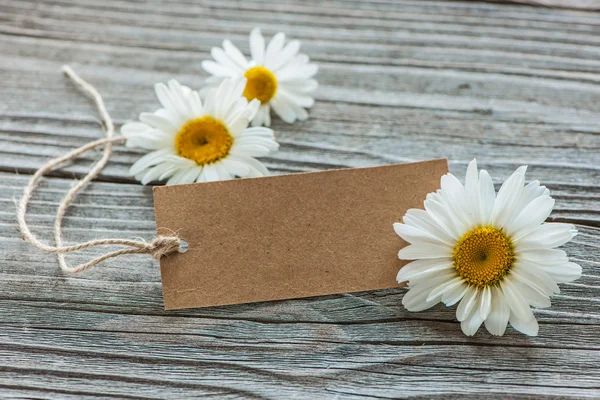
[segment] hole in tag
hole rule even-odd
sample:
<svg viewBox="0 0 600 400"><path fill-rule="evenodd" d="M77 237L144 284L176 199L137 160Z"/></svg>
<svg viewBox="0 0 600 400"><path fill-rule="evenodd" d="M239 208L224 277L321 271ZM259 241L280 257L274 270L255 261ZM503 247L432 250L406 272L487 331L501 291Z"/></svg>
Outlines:
<svg viewBox="0 0 600 400"><path fill-rule="evenodd" d="M181 238L178 252L180 253L184 253L188 251L189 247L189 246L188 242L182 239Z"/></svg>

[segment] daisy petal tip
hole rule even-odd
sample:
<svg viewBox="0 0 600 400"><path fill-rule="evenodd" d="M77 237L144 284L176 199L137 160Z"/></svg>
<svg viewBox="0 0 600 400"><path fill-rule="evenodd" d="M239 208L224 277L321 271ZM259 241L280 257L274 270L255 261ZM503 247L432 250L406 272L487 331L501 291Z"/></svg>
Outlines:
<svg viewBox="0 0 600 400"><path fill-rule="evenodd" d="M473 331L469 325L466 320L464 321L462 321L460 325L461 326L461 330L465 336L472 337L476 332L477 331Z"/></svg>
<svg viewBox="0 0 600 400"><path fill-rule="evenodd" d="M402 269L399 269L401 270L397 273L396 280L399 284L401 284L408 281L406 278L404 273L402 273Z"/></svg>
<svg viewBox="0 0 600 400"><path fill-rule="evenodd" d="M398 259L403 260L404 260L402 257L403 252L401 251L404 249L401 249L398 253L397 255Z"/></svg>
<svg viewBox="0 0 600 400"><path fill-rule="evenodd" d="M205 60L201 62L201 66L205 71L209 72L210 67L208 66L212 65L213 61L209 60Z"/></svg>
<svg viewBox="0 0 600 400"><path fill-rule="evenodd" d="M518 170L514 171L519 174L525 175L526 172L528 168L528 165L523 165L516 169Z"/></svg>
<svg viewBox="0 0 600 400"><path fill-rule="evenodd" d="M165 83L161 82L158 82L154 84L154 89L157 95L158 96L160 95L158 94L162 91L168 90L167 86Z"/></svg>

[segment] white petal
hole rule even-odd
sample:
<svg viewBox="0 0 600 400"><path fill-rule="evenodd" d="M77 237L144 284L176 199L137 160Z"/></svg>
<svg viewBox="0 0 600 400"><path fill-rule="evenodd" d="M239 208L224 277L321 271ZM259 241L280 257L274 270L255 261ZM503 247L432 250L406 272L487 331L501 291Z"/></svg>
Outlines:
<svg viewBox="0 0 600 400"><path fill-rule="evenodd" d="M202 170L203 169L197 166L185 169L178 172L167 181L167 185L180 184L186 184L195 182Z"/></svg>
<svg viewBox="0 0 600 400"><path fill-rule="evenodd" d="M470 286L463 281L461 284L455 287L451 290L447 292L442 296L442 300L447 307L451 306L455 304L463 298L467 291Z"/></svg>
<svg viewBox="0 0 600 400"><path fill-rule="evenodd" d="M453 210L454 224L457 230L464 232L470 229L474 225L474 221L471 216L467 207L468 205L466 200L464 187L454 175L449 173L441 177L441 189L443 193L448 199L447 205Z"/></svg>
<svg viewBox="0 0 600 400"><path fill-rule="evenodd" d="M171 135L164 132L141 123L126 123L121 129L121 133L127 138L126 147L138 147L150 150L158 150L164 148L171 147L173 139ZM147 127L147 131L139 131L130 127L134 124L138 124Z"/></svg>
<svg viewBox="0 0 600 400"><path fill-rule="evenodd" d="M475 158L469 163L466 174L465 181L465 198L467 210L470 214L472 223L476 224L480 224L480 198L479 175Z"/></svg>
<svg viewBox="0 0 600 400"><path fill-rule="evenodd" d="M421 284L410 287L410 290L403 296L402 303L407 310L413 312L421 311L431 307L440 301L439 297L429 301L426 301L432 288L440 284L453 278L454 274L450 273L445 275L436 276Z"/></svg>
<svg viewBox="0 0 600 400"><path fill-rule="evenodd" d="M411 262L401 268L397 275L398 284L407 281L414 281L415 285L421 279L425 279L434 273L438 275L443 271L449 270L453 268L453 264L451 258L437 258L435 259L422 259Z"/></svg>
<svg viewBox="0 0 600 400"><path fill-rule="evenodd" d="M214 165L216 169L220 181L231 180L233 177L226 166L222 162L218 162L214 163Z"/></svg>
<svg viewBox="0 0 600 400"><path fill-rule="evenodd" d="M575 225L560 223L544 223L525 235L514 239L515 246L518 251L532 250L537 249L549 249L560 246L568 242L576 235L577 231L574 226Z"/></svg>
<svg viewBox="0 0 600 400"><path fill-rule="evenodd" d="M512 311L509 320L511 326L520 332L530 336L537 336L539 329L537 321L534 315L532 314L527 318L520 318L514 313Z"/></svg>
<svg viewBox="0 0 600 400"><path fill-rule="evenodd" d="M495 203L495 189L491 178L487 171L481 170L479 174L480 203L480 225L488 225L490 222Z"/></svg>
<svg viewBox="0 0 600 400"><path fill-rule="evenodd" d="M307 65L292 64L290 63L276 72L276 77L278 82L282 82L291 81L302 79L309 79L313 77L318 71L318 66L315 64L305 64Z"/></svg>
<svg viewBox="0 0 600 400"><path fill-rule="evenodd" d="M260 106L254 117L251 121L251 125L254 127L258 127L263 125L264 117L264 110L263 106Z"/></svg>
<svg viewBox="0 0 600 400"><path fill-rule="evenodd" d="M236 77L240 75L237 71L230 68L224 65L215 62L210 60L206 60L201 63L202 68L208 73L218 77Z"/></svg>
<svg viewBox="0 0 600 400"><path fill-rule="evenodd" d="M216 99L220 102L215 114L215 117L223 121L227 121L233 119L237 115L241 114L245 115L248 107L248 102L242 95L246 82L246 78L237 78L228 82L228 84L222 83L217 92L217 96L221 97Z"/></svg>
<svg viewBox="0 0 600 400"><path fill-rule="evenodd" d="M514 207L514 213L515 217L522 212L529 203L538 197L549 194L548 189L544 186L540 186L540 181L532 181L524 187L519 199L516 203Z"/></svg>
<svg viewBox="0 0 600 400"><path fill-rule="evenodd" d="M244 157L240 156L230 155L228 159L241 162L245 164L249 169L249 173L245 176L250 177L257 177L266 176L270 175L268 169L259 161L251 157Z"/></svg>
<svg viewBox="0 0 600 400"><path fill-rule="evenodd" d="M427 297L427 301L432 301L433 299L440 298L445 294L449 292L453 289L462 285L463 281L462 277L459 276L451 280L443 283L433 289Z"/></svg>
<svg viewBox="0 0 600 400"><path fill-rule="evenodd" d="M248 120L252 120L258 111L261 105L260 101L257 99L252 99L248 104L248 105L246 109L246 117Z"/></svg>
<svg viewBox="0 0 600 400"><path fill-rule="evenodd" d="M156 113L144 113L146 112L140 114L139 118L142 123L152 126L166 133L175 134L179 129L178 122L167 118L167 117L159 115L155 112Z"/></svg>
<svg viewBox="0 0 600 400"><path fill-rule="evenodd" d="M446 245L444 242L428 233L421 230L420 229L410 225L398 223L394 223L393 227L397 235L409 243L427 243L441 245Z"/></svg>
<svg viewBox="0 0 600 400"><path fill-rule="evenodd" d="M494 226L498 228L503 228L513 217L515 203L517 202L523 189L525 171L527 167L523 166L517 169L503 184L500 189L494 205L494 208L492 212L491 221Z"/></svg>
<svg viewBox="0 0 600 400"><path fill-rule="evenodd" d="M439 303L439 299L435 299L430 301L427 301L428 292L425 290L416 290L412 288L404 295L402 302L403 306L410 312L419 312L427 309Z"/></svg>
<svg viewBox="0 0 600 400"><path fill-rule="evenodd" d="M318 82L314 79L292 79L280 82L280 86L288 90L299 93L309 93L315 91L319 86Z"/></svg>
<svg viewBox="0 0 600 400"><path fill-rule="evenodd" d="M218 181L219 181L219 176L216 167L212 164L206 164L208 165L204 165L203 170L202 172L207 182Z"/></svg>
<svg viewBox="0 0 600 400"><path fill-rule="evenodd" d="M458 321L462 321L466 319L478 303L479 297L479 292L477 288L473 286L469 286L468 290L464 295L456 311L456 316Z"/></svg>
<svg viewBox="0 0 600 400"><path fill-rule="evenodd" d="M244 163L228 157L222 160L221 162L227 169L231 175L235 175L241 177L247 176L250 172L250 168Z"/></svg>
<svg viewBox="0 0 600 400"><path fill-rule="evenodd" d="M469 336L473 336L477 332L483 321L479 312L476 306L471 311L469 315L461 322L461 329L465 335Z"/></svg>
<svg viewBox="0 0 600 400"><path fill-rule="evenodd" d="M270 103L274 110L283 121L288 123L292 123L296 120L296 115L288 103L288 102L284 97L276 95L271 101Z"/></svg>
<svg viewBox="0 0 600 400"><path fill-rule="evenodd" d="M216 60L218 64L224 66L233 71L241 75L244 73L244 69L229 57L227 53L222 49L214 46L211 50L212 57Z"/></svg>
<svg viewBox="0 0 600 400"><path fill-rule="evenodd" d="M522 260L517 260L514 264L512 269L513 273L518 273L521 278L530 282L530 285L535 287L543 293L549 295L560 292L560 290L556 283L545 271L534 264L530 264Z"/></svg>
<svg viewBox="0 0 600 400"><path fill-rule="evenodd" d="M426 211L418 209L409 209L403 219L404 223L415 227L437 238L444 243L452 247L456 244L456 241L449 235L446 232Z"/></svg>
<svg viewBox="0 0 600 400"><path fill-rule="evenodd" d="M270 106L267 104L262 104L258 110L255 116L252 120L252 126L256 127L262 125L266 126L270 126L270 118L269 114L270 110Z"/></svg>
<svg viewBox="0 0 600 400"><path fill-rule="evenodd" d="M284 44L285 40L285 34L281 32L276 33L268 45L267 45L264 64L268 69L273 70L276 64Z"/></svg>
<svg viewBox="0 0 600 400"><path fill-rule="evenodd" d="M581 277L582 269L580 265L572 262L565 261L561 264L547 265L531 264L529 267L538 272L544 272L548 277L550 279L557 283L564 283L571 282ZM521 259L522 262L530 262L529 260Z"/></svg>
<svg viewBox="0 0 600 400"><path fill-rule="evenodd" d="M430 193L424 202L424 206L428 214L436 223L439 226L451 237L456 241L464 231L458 231L455 225L454 219L451 214L454 213L436 199L435 193Z"/></svg>
<svg viewBox="0 0 600 400"><path fill-rule="evenodd" d="M251 31L249 44L252 58L256 65L263 65L264 61L265 43L264 39L259 28L255 28Z"/></svg>
<svg viewBox="0 0 600 400"><path fill-rule="evenodd" d="M250 136L254 137L258 137L267 138L273 140L275 140L275 138L273 130L269 128L263 127L253 127L249 128L246 128L239 136L238 134L238 138L242 138Z"/></svg>
<svg viewBox="0 0 600 400"><path fill-rule="evenodd" d="M305 54L300 53L292 60L292 64L293 63L301 65L305 65L309 63L310 61L309 57Z"/></svg>
<svg viewBox="0 0 600 400"><path fill-rule="evenodd" d="M519 280L514 283L517 289L526 302L532 306L538 308L545 308L550 307L551 303L549 297L539 291L537 287L531 286L527 281L523 280Z"/></svg>
<svg viewBox="0 0 600 400"><path fill-rule="evenodd" d="M267 104L263 107L265 107L264 120L263 125L267 127L268 127L271 125L271 121L270 108L269 104ZM261 107L262 109L262 106Z"/></svg>
<svg viewBox="0 0 600 400"><path fill-rule="evenodd" d="M443 245L443 246L432 244L412 244L401 249L398 254L399 259L404 260L410 260L425 259L447 257L452 257L452 250L447 246Z"/></svg>
<svg viewBox="0 0 600 400"><path fill-rule="evenodd" d="M194 117L199 117L203 115L204 115L204 108L199 94L197 91L193 91L190 96L190 106L192 110Z"/></svg>
<svg viewBox="0 0 600 400"><path fill-rule="evenodd" d="M169 163L168 166L157 179L157 180L162 181L169 178L180 169ZM143 182L142 182L143 184L145 183Z"/></svg>
<svg viewBox="0 0 600 400"><path fill-rule="evenodd" d="M244 144L239 141L235 141L230 149L230 154L232 155L246 157L246 156L253 157L262 157L268 155L270 152L269 148L265 146L257 144Z"/></svg>
<svg viewBox="0 0 600 400"><path fill-rule="evenodd" d="M212 104L212 108L214 111L210 114L214 117L219 120L223 120L225 116L225 112L229 109L229 101L232 89L236 84L235 80L229 79L224 79L221 83L217 88L214 93L214 97L207 98L206 103L206 107L209 108L209 100Z"/></svg>
<svg viewBox="0 0 600 400"><path fill-rule="evenodd" d="M245 137L238 138L235 142L239 145L244 145L242 146L251 145L258 145L267 148L270 152L274 152L279 148L279 144L274 140L270 138L260 137L245 136Z"/></svg>
<svg viewBox="0 0 600 400"><path fill-rule="evenodd" d="M571 282L575 280L580 278L582 273L582 268L578 263L569 262L559 267L552 267L545 270L549 276L553 279L558 283L564 283Z"/></svg>
<svg viewBox="0 0 600 400"><path fill-rule="evenodd" d="M492 335L501 336L503 335L506 329L510 314L510 309L504 299L504 294L500 288L495 287L491 289L492 293L492 299L491 310L488 316L485 320L485 324L486 328Z"/></svg>
<svg viewBox="0 0 600 400"><path fill-rule="evenodd" d="M161 82L155 84L155 92L158 99L164 108L172 112L178 112L177 107L173 104L170 91L166 84Z"/></svg>
<svg viewBox="0 0 600 400"><path fill-rule="evenodd" d="M483 288L481 294L479 308L479 314L483 322L487 318L491 311L491 299L492 293L490 288L491 287L487 286Z"/></svg>
<svg viewBox="0 0 600 400"><path fill-rule="evenodd" d="M282 84L278 91L279 95L283 94L287 99L289 101L301 107L308 108L312 107L314 104L314 98L309 95L305 94L298 93L291 90L286 89Z"/></svg>
<svg viewBox="0 0 600 400"><path fill-rule="evenodd" d="M291 101L289 101L288 104L294 113L295 114L295 118L299 121L304 121L308 119L309 115L306 109L305 109Z"/></svg>
<svg viewBox="0 0 600 400"><path fill-rule="evenodd" d="M121 128L121 132L123 136L128 137L131 135L136 135L140 134L149 133L155 129L150 126L140 122L129 122L124 124Z"/></svg>
<svg viewBox="0 0 600 400"><path fill-rule="evenodd" d="M249 65L247 59L235 45L233 45L231 41L227 39L225 39L222 44L225 51L231 60L235 62L237 66L243 70L248 69Z"/></svg>
<svg viewBox="0 0 600 400"><path fill-rule="evenodd" d="M549 195L543 195L531 201L519 215L515 218L513 222L506 225L505 228L508 234L513 237L518 238L531 232L537 228L540 224L546 220L551 212L555 202Z"/></svg>
<svg viewBox="0 0 600 400"><path fill-rule="evenodd" d="M173 150L169 148L151 152L145 155L135 162L131 167L129 173L132 175L136 175L149 167L153 166L160 163L164 161L165 157L170 154L174 154Z"/></svg>
<svg viewBox="0 0 600 400"><path fill-rule="evenodd" d="M174 170L169 163L161 163L153 167L146 170L143 176L140 180L141 184L145 185L153 181L158 179L162 176L169 172Z"/></svg>
<svg viewBox="0 0 600 400"><path fill-rule="evenodd" d="M529 305L523 298L519 293L516 287L512 283L508 276L500 283L503 292L504 292L506 302L514 314L520 318L525 320L529 319L532 312Z"/></svg>
<svg viewBox="0 0 600 400"><path fill-rule="evenodd" d="M217 89L228 79L224 79L217 88L208 91L204 100L204 106L206 115L215 116L217 111L217 107L219 103L217 97Z"/></svg>
<svg viewBox="0 0 600 400"><path fill-rule="evenodd" d="M203 167L197 166L189 169L187 174L182 178L182 182L180 183L194 183L203 169Z"/></svg>
<svg viewBox="0 0 600 400"><path fill-rule="evenodd" d="M189 100L193 91L188 87L180 84L177 80L172 79L168 81L169 95L171 99L173 104L176 108L180 115L186 120L188 120L194 117L193 111Z"/></svg>
<svg viewBox="0 0 600 400"><path fill-rule="evenodd" d="M165 156L165 161L168 162L173 165L180 169L185 169L190 168L196 166L196 163L192 160L185 158L175 154L173 154Z"/></svg>
<svg viewBox="0 0 600 400"><path fill-rule="evenodd" d="M229 123L227 125L229 132L233 137L237 139L238 138L240 134L242 134L247 127L248 125L248 120L245 116L244 114L239 114L237 118L233 120Z"/></svg>
<svg viewBox="0 0 600 400"><path fill-rule="evenodd" d="M270 67L267 64L267 67L272 69L272 70L276 70L287 64L289 62L296 56L299 50L301 45L300 41L296 40L291 40L281 51L278 56L275 60Z"/></svg>
<svg viewBox="0 0 600 400"><path fill-rule="evenodd" d="M534 250L518 250L518 256L519 260L529 261L536 264L541 265L561 265L567 263L568 259L566 254L563 250L555 249L536 249Z"/></svg>

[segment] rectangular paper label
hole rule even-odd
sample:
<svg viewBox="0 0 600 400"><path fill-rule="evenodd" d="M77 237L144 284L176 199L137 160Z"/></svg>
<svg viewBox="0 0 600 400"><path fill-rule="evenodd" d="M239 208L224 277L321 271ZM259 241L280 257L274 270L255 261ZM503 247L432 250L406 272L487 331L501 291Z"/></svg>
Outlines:
<svg viewBox="0 0 600 400"><path fill-rule="evenodd" d="M397 287L396 276L403 263L397 258L397 252L407 244L394 233L393 223L398 222L409 208L422 208L426 194L439 188L440 177L448 172L447 159L365 168L337 170L195 184L154 187L157 234L168 235L175 232L190 245L188 251L163 257L160 261L165 310L296 298Z"/></svg>

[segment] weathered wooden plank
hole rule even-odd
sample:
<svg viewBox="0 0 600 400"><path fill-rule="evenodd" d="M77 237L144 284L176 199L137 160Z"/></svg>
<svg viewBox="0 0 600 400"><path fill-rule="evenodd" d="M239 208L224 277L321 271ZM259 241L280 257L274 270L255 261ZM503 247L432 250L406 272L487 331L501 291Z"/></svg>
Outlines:
<svg viewBox="0 0 600 400"><path fill-rule="evenodd" d="M373 346L376 354L362 353L363 345L339 343L326 348L319 344L315 346L294 346L294 353L277 351L272 343L238 346L221 347L217 354L228 353L232 355L229 359L211 356L204 342L191 338L178 338L178 348L163 354L164 339L159 338L155 341L142 335L115 335L113 340L86 332L45 331L15 332L24 338L21 344L0 345L3 363L19 373L29 384L37 378L37 385L59 388L64 386L68 378L76 378L75 384L83 390L98 390L97 384L102 385L98 393L121 395L133 386L140 397L153 394L159 398L165 386L178 386L184 398L191 390L214 391L237 391L239 395L255 395L269 398L294 393L301 396L310 396L318 393L366 395L377 397L389 397L403 393L414 395L424 393L422 382L433 377L446 389L446 393L480 393L484 385L493 392L534 394L549 389L556 395L570 396L577 387L581 395L594 396L598 382L593 379L586 379L582 372L593 366L593 362L579 361L591 355L585 351L547 350L540 352L533 348L510 349L479 347L479 351L485 354L469 368L452 368L455 362L460 361L462 351L474 346L428 346L410 347L379 344ZM534 363L551 357L550 363L555 372L535 372L527 368L523 370L524 359ZM261 363L259 354L268 352L278 363L266 369ZM495 365L498 358L505 358L508 351L512 356L512 362L503 369L497 369ZM573 365L575 369L566 373L562 367L566 361ZM111 350L98 352L98 340ZM333 364L329 361L332 355L337 355L343 361ZM372 356L379 360L378 366L368 365ZM563 378L562 385L552 384ZM39 378L42 374L52 379ZM208 344L214 339L206 338Z"/></svg>
<svg viewBox="0 0 600 400"><path fill-rule="evenodd" d="M537 6L555 7L562 8L572 9L587 10L596 11L600 10L600 5L594 0L500 0L500 2L504 2L522 4Z"/></svg>

